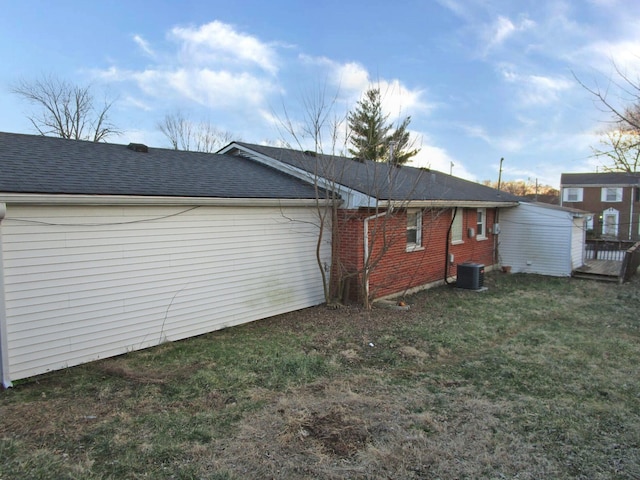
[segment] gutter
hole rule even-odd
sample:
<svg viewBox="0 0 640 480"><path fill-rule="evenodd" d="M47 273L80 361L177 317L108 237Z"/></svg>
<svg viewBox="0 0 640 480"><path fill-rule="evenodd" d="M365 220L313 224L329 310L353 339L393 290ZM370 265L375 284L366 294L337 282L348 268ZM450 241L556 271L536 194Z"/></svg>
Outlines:
<svg viewBox="0 0 640 480"><path fill-rule="evenodd" d="M12 193L0 193L0 203L31 205L148 205L179 206L183 205L198 206L243 207L262 207L315 206L324 199L278 199L191 197L143 196L119 195L32 194ZM328 204L332 202L325 200Z"/></svg>
<svg viewBox="0 0 640 480"><path fill-rule="evenodd" d="M455 207L468 208L488 208L511 207L519 206L520 202L516 201L485 201L463 200L424 200L396 201L390 200L389 203L392 207L411 208L423 208L434 207L451 208Z"/></svg>

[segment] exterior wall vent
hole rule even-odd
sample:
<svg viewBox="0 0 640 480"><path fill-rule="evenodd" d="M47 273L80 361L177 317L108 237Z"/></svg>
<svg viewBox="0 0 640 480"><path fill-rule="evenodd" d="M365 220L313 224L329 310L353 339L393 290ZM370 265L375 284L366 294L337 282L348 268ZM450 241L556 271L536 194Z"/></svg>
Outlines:
<svg viewBox="0 0 640 480"><path fill-rule="evenodd" d="M148 153L148 148L146 145L138 143L129 143L127 147L129 149L136 152L147 153Z"/></svg>
<svg viewBox="0 0 640 480"><path fill-rule="evenodd" d="M484 273L485 267L483 264L471 263L463 263L457 265L457 275L456 286L459 288L474 290L478 290L482 289L484 281Z"/></svg>

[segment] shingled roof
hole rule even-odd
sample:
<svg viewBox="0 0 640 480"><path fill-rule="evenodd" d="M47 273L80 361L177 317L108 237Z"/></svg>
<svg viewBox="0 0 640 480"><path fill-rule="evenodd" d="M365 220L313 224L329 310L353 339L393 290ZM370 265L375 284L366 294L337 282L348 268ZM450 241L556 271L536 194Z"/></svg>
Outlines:
<svg viewBox="0 0 640 480"><path fill-rule="evenodd" d="M380 200L427 201L446 201L452 204L468 202L477 202L513 204L524 199L514 195L437 171L406 166L394 167L384 163L360 160L346 157L312 153L292 149L258 145L241 142L234 142L220 151L237 155L251 156L249 152L254 152L318 176L329 179L346 187Z"/></svg>
<svg viewBox="0 0 640 480"><path fill-rule="evenodd" d="M604 173L563 173L561 176L561 185L564 186L628 186L640 185L640 173L618 172L606 172Z"/></svg>
<svg viewBox="0 0 640 480"><path fill-rule="evenodd" d="M231 198L290 199L315 199L316 195L314 188L306 182L256 162L226 155L179 151L133 145L130 149L126 145L73 140L35 135L29 135L0 132L0 193L108 195Z"/></svg>

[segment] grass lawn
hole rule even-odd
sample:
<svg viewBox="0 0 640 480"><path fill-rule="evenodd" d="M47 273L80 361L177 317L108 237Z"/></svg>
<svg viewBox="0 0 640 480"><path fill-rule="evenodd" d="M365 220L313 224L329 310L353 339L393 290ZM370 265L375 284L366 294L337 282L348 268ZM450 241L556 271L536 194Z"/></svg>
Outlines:
<svg viewBox="0 0 640 480"><path fill-rule="evenodd" d="M17 479L409 479L518 478L640 479L640 279L624 285L523 275L490 274L485 277L486 292L471 292L442 287L408 297L408 312L379 306L369 312L347 307L336 310L318 307L29 379L0 394L0 480Z"/></svg>

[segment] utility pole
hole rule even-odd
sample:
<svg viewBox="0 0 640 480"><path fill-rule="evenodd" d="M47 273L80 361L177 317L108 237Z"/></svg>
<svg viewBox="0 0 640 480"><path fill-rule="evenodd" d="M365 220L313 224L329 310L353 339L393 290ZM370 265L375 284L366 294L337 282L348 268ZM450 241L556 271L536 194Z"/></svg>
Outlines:
<svg viewBox="0 0 640 480"><path fill-rule="evenodd" d="M450 164L450 175L452 175L452 171L454 166L456 165L451 161Z"/></svg>
<svg viewBox="0 0 640 480"><path fill-rule="evenodd" d="M500 190L501 186L502 164L503 165L504 158L501 158L500 160L499 175L498 180L498 184L497 189Z"/></svg>

